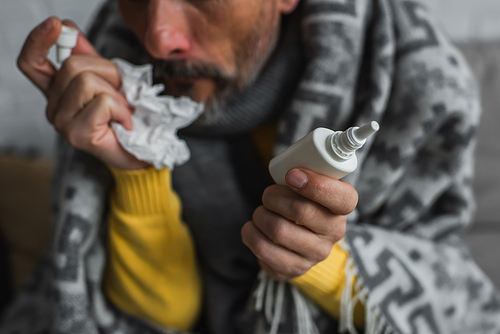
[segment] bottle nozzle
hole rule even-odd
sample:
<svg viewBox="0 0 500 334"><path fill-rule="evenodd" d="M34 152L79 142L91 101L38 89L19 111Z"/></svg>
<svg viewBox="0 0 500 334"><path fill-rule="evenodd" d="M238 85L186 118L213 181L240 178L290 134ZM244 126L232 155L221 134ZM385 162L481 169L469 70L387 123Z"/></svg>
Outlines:
<svg viewBox="0 0 500 334"><path fill-rule="evenodd" d="M65 26L63 24L61 34L57 42L56 41L57 49L57 61L60 63L64 62L71 54L73 48L77 45L78 35L78 30L71 27Z"/></svg>
<svg viewBox="0 0 500 334"><path fill-rule="evenodd" d="M375 121L373 121L361 127L354 130L353 133L356 139L360 142L361 142L379 130L380 128L379 124Z"/></svg>
<svg viewBox="0 0 500 334"><path fill-rule="evenodd" d="M343 160L350 159L355 152L365 144L367 138L376 132L380 129L379 123L373 121L361 127L352 127L343 132L338 132L332 135L330 141L331 147L331 151L339 158Z"/></svg>

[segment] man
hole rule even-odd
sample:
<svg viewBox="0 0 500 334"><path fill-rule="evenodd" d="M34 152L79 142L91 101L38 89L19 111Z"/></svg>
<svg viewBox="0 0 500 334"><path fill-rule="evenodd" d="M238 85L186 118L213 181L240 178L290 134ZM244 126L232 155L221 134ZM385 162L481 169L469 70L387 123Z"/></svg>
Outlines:
<svg viewBox="0 0 500 334"><path fill-rule="evenodd" d="M191 162L173 171L156 171L121 149L109 125L114 120L130 130L132 109L120 92L120 76L114 64L103 58L82 35L74 52L58 72L45 58L60 34L61 22L52 17L31 33L19 57L18 66L47 97L47 118L75 149L63 149L54 245L51 256L54 262L53 295L58 297L41 329L50 326L59 332L114 332L117 328L149 330L198 330L210 333L266 332L272 324L248 308L259 267L276 280L289 282L281 307L288 322L272 328L280 332L301 331L302 312L311 312L317 324L306 326L309 333L316 326L325 333L340 319L341 328L354 332L353 320L362 316L354 309L355 299L364 299L367 332L423 333L484 332L498 330L499 296L456 240L455 233L470 222L471 204L470 180L475 128L479 111L475 88L462 58L434 27L421 4L413 1L315 1L281 0L235 1L119 0L116 5L128 31L116 19L114 2L106 6L91 36L100 52L108 58L116 55L138 63L147 55L169 95L186 95L206 105L205 116L181 134L193 152ZM279 151L319 125L340 129L374 119L381 121L382 131L358 154L363 166L343 181L332 179L299 167L287 173L287 186L268 186L256 152L263 145L264 152L274 140L265 138L263 126L280 122L274 148ZM101 221L108 221L109 235L106 241L108 262L103 266L104 244L96 235ZM113 174L115 182L108 197L106 183L109 177L89 156L98 158ZM310 298L301 310L295 286ZM6 322L22 312L22 306L14 306ZM345 235L345 251L336 244ZM177 193L182 203L182 223ZM351 226L345 233L348 214ZM110 200L109 216L104 208ZM126 41L120 37L132 31ZM355 276L358 284L350 288Z"/></svg>

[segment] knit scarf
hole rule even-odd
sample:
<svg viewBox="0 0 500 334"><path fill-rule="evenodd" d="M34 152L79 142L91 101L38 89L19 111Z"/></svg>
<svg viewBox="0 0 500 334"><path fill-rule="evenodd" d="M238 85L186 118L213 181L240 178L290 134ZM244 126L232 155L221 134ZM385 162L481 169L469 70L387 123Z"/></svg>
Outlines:
<svg viewBox="0 0 500 334"><path fill-rule="evenodd" d="M500 295L471 257L458 235L471 224L474 207L471 188L474 150L480 111L477 88L464 59L436 26L425 6L418 1L392 0L303 0L299 9L300 19L296 33L284 33L275 56L256 81L232 100L221 117L208 124L195 124L181 134L191 148L192 160L173 172L173 185L183 202L185 222L189 225L198 250L200 267L204 282L205 315L200 331L204 333L314 333L357 332L352 323L353 308L358 301L364 304L366 315L365 333L498 333L500 329ZM267 183L247 135L251 130L274 120L280 121L274 151L279 152L318 126L340 130L374 120L380 122L381 130L358 152L359 168L344 179L355 186L359 194L359 206L349 217L344 246L349 253L340 319L331 319L289 284L264 283L254 296L259 268L253 255L241 243L240 228L251 216ZM3 318L1 333L176 333L123 313L106 299L100 287L105 260L107 196L112 185L111 175L102 164L61 140L57 167L53 184L54 215L52 241L24 288ZM119 57L138 64L146 62L144 53L120 18L114 0L103 7L89 36L104 57Z"/></svg>

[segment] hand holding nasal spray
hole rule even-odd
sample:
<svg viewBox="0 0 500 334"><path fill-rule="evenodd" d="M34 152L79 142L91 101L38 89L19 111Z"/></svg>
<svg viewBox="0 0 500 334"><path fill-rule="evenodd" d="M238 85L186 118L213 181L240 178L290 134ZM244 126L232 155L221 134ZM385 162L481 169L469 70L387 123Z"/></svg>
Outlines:
<svg viewBox="0 0 500 334"><path fill-rule="evenodd" d="M316 172L336 179L340 179L357 169L358 162L355 152L365 144L367 138L379 130L379 124L373 121L361 127L352 127L345 131L334 131L324 128L317 128L271 160L269 164L269 171L275 182L280 185L286 185L285 177L288 171L294 168L301 167L310 169ZM279 281L274 303L263 302L268 298L266 291L273 291L275 283L262 269L259 275L260 282L255 292L256 300L255 311L262 311L265 305L266 314L273 314L270 334L277 334L282 312L279 306L284 297L284 283ZM306 307L303 313L297 315L303 320L298 319L298 323L308 323L313 324L312 316ZM292 286L292 296L296 305L305 304L304 297ZM314 325L312 330L306 333L318 333Z"/></svg>
<svg viewBox="0 0 500 334"><path fill-rule="evenodd" d="M379 130L379 125L375 120L361 127L352 127L345 131L334 131L324 128L317 128L288 148L269 162L269 170L273 179L277 184L286 185L285 178L286 174L290 169L298 167L303 167L336 179L339 179L354 171L357 167L357 158L355 152L365 144L367 138Z"/></svg>

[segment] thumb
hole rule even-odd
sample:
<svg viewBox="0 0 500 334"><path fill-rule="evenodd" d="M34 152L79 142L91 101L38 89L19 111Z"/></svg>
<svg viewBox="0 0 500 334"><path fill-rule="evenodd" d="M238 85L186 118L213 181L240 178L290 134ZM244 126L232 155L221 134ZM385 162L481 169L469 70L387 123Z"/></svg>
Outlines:
<svg viewBox="0 0 500 334"><path fill-rule="evenodd" d="M52 45L55 44L61 31L61 21L56 17L50 17L36 28L32 30L27 38L19 56L17 62L19 68L40 90L46 94L49 87L57 71L50 61L46 58Z"/></svg>
<svg viewBox="0 0 500 334"><path fill-rule="evenodd" d="M80 33L78 35L77 45L75 47L72 52L73 55L79 55L96 56L100 56L99 54L78 27L75 23L69 20L64 20L62 23L67 26L70 27L77 29Z"/></svg>
<svg viewBox="0 0 500 334"><path fill-rule="evenodd" d="M335 214L342 215L346 215L352 212L356 208L358 200L358 194L354 187L348 182L338 180L322 174L317 173L312 170L305 168L294 168L287 172L285 178L288 186L298 194L311 200L325 207Z"/></svg>

